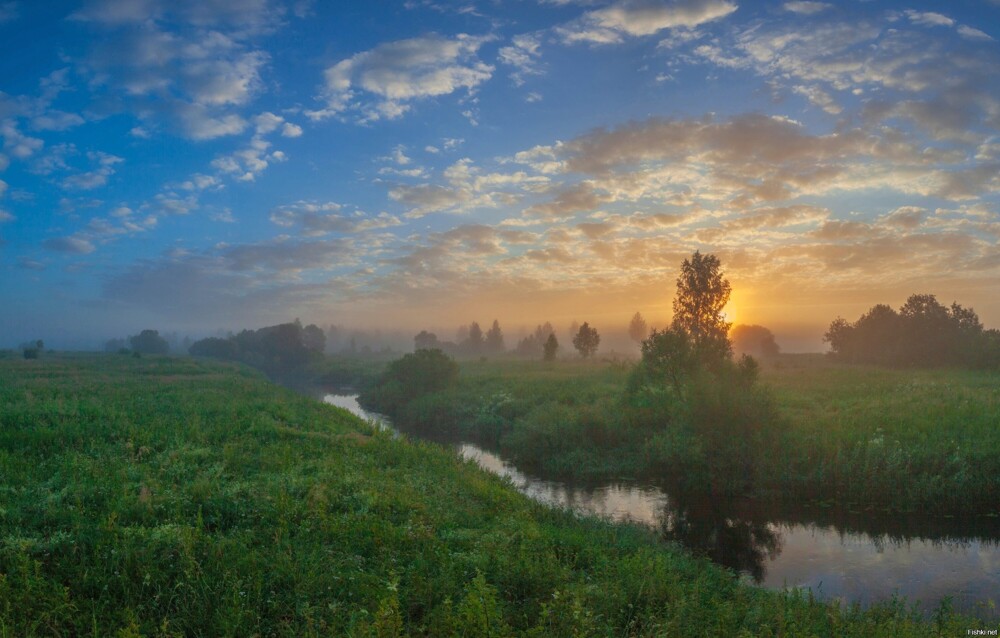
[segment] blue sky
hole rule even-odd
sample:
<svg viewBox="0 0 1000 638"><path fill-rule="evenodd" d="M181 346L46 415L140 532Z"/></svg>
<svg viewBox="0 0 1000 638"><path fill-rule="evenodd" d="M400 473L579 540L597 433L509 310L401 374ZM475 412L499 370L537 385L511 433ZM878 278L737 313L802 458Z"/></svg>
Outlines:
<svg viewBox="0 0 1000 638"><path fill-rule="evenodd" d="M475 318L515 326L589 320L597 326L623 327L637 309L659 325L667 322L677 265L695 249L718 253L734 286L732 319L763 324L818 349L823 328L838 314L852 318L874 303L900 304L911 292L927 292L974 307L988 326L1000 326L1000 2L986 0L942 3L594 0L425 1L357 3L255 0L105 0L43 3L0 0L0 330L9 345L38 336L57 346L82 346L149 327L197 334L293 319L367 327L447 330Z"/></svg>

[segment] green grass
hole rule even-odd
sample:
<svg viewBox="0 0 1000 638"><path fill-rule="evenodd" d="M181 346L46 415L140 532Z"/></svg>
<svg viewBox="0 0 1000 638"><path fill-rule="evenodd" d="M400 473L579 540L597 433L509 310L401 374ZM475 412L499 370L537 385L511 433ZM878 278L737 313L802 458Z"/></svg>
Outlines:
<svg viewBox="0 0 1000 638"><path fill-rule="evenodd" d="M929 622L897 601L866 611L841 609L797 595L784 595L747 586L725 571L658 542L650 532L549 510L518 494L514 488L441 447L395 439L379 433L343 411L277 388L247 368L187 359L107 356L47 357L36 361L7 359L0 362L0 636L503 636L806 635L829 636L954 636L984 624L943 611Z"/></svg>
<svg viewBox="0 0 1000 638"><path fill-rule="evenodd" d="M376 394L372 406L386 411L403 427L423 433L465 437L499 450L523 467L541 475L587 481L630 478L676 481L687 491L733 491L722 471L728 464L712 462L712 441L726 441L725 420L745 408L767 437L736 449L753 469L752 490L759 496L829 502L848 507L930 511L945 515L1000 515L1000 373L949 369L905 370L832 364L823 357L789 355L762 369L761 379L766 391L745 406L724 406L698 422L670 417L670 413L637 410L623 400L630 365L613 363L493 361L463 363L458 384L403 405L380 405ZM714 439L698 430L715 427Z"/></svg>

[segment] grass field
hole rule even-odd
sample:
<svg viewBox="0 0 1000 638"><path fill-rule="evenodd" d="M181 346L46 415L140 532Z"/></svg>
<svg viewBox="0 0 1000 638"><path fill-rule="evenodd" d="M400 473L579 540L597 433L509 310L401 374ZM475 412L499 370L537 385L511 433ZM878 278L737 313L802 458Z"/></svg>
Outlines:
<svg viewBox="0 0 1000 638"><path fill-rule="evenodd" d="M983 624L942 611L926 621L897 601L868 611L850 610L747 586L729 573L656 541L651 532L577 517L538 506L495 477L441 447L392 439L342 411L273 386L250 369L187 359L117 356L60 357L49 354L37 361L0 360L0 636L508 636L643 636L666 635L717 636L955 636Z"/></svg>
<svg viewBox="0 0 1000 638"><path fill-rule="evenodd" d="M919 370L837 365L818 355L787 355L762 368L763 403L771 404L770 419L759 427L774 430L769 442L751 450L757 495L836 503L846 507L930 511L945 515L1000 515L1000 374L951 369ZM623 402L630 365L621 363L491 361L463 363L457 385L405 405L373 406L388 411L401 426L434 434L443 432L472 439L501 450L519 464L544 475L583 480L605 480L619 477L683 480L685 489L711 489L718 481L719 466L706 461L706 444L695 425L639 414Z"/></svg>

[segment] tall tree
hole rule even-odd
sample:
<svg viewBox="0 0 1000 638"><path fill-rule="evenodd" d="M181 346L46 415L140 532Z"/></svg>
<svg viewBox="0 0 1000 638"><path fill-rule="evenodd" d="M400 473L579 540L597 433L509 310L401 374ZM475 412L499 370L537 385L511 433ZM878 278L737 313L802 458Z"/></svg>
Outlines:
<svg viewBox="0 0 1000 638"><path fill-rule="evenodd" d="M473 353L479 353L482 349L484 339L482 330L477 321L473 321L469 328L469 335L467 340L468 350Z"/></svg>
<svg viewBox="0 0 1000 638"><path fill-rule="evenodd" d="M720 259L710 254L703 255L697 250L690 260L684 259L677 282L676 296L673 302L673 325L689 334L699 356L728 358L731 354L731 345L728 339L728 334L731 324L725 320L722 311L731 296L731 284L722 276Z"/></svg>
<svg viewBox="0 0 1000 638"><path fill-rule="evenodd" d="M649 335L649 331L647 323L638 310L630 321L628 332L631 339L640 344Z"/></svg>
<svg viewBox="0 0 1000 638"><path fill-rule="evenodd" d="M485 346L486 350L492 353L500 353L504 352L504 340L503 333L497 320L495 319L492 324L491 328L487 332L485 336Z"/></svg>
<svg viewBox="0 0 1000 638"><path fill-rule="evenodd" d="M554 361L559 347L558 342L554 333L550 332L546 340L543 345L543 361Z"/></svg>
<svg viewBox="0 0 1000 638"><path fill-rule="evenodd" d="M572 340L574 346L580 353L583 358L589 358L597 351L600 341L600 337L596 329L590 327L589 323L585 322L580 326L579 330Z"/></svg>

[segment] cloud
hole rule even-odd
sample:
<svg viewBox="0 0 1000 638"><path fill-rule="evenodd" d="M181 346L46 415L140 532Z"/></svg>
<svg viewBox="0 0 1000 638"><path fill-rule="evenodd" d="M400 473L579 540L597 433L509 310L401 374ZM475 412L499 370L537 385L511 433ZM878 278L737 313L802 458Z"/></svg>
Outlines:
<svg viewBox="0 0 1000 638"><path fill-rule="evenodd" d="M78 63L79 72L89 79L92 90L104 89L145 122L163 116L181 134L197 141L241 133L248 124L233 108L247 104L264 90L260 72L270 62L267 53L251 46L252 38L281 24L286 8L268 0L241 0L232 2L183 0L174 4L156 0L103 0L89 3L71 17L102 30L89 51ZM151 126L136 127L140 134L148 134Z"/></svg>
<svg viewBox="0 0 1000 638"><path fill-rule="evenodd" d="M737 5L727 0L676 0L672 2L664 2L653 0L620 0L608 6L589 12L576 21L555 29L565 43L586 42L597 44L608 44L622 42L626 36L638 37L651 35L666 29L691 28L722 18L736 11Z"/></svg>
<svg viewBox="0 0 1000 638"><path fill-rule="evenodd" d="M75 190L91 190L106 185L109 177L115 173L115 165L124 161L123 158L101 152L88 152L87 156L91 163L96 166L92 170L68 176L61 181L63 188Z"/></svg>
<svg viewBox="0 0 1000 638"><path fill-rule="evenodd" d="M319 237L332 233L349 234L397 226L402 223L397 217L384 213L374 216L369 216L359 211L349 215L341 212L343 207L339 204L331 202L321 204L313 202L298 202L277 208L270 213L269 218L272 223L285 228L300 227L302 235L310 237Z"/></svg>
<svg viewBox="0 0 1000 638"><path fill-rule="evenodd" d="M7 223L15 221L17 218L12 214L0 208L0 223Z"/></svg>
<svg viewBox="0 0 1000 638"><path fill-rule="evenodd" d="M790 12L805 15L813 15L827 10L833 7L830 3L811 1L791 1L783 4L783 9Z"/></svg>
<svg viewBox="0 0 1000 638"><path fill-rule="evenodd" d="M490 78L494 69L476 57L478 50L490 37L477 37L461 34L451 39L435 35L386 43L366 52L359 53L328 68L324 74L328 105L322 112L310 112L311 117L322 119L349 109L360 109L364 121L398 118L409 110L413 101L451 94L461 89L472 90Z"/></svg>
<svg viewBox="0 0 1000 638"><path fill-rule="evenodd" d="M81 237L71 236L46 239L42 242L42 246L51 251L77 255L88 254L95 250L94 244L90 241Z"/></svg>
<svg viewBox="0 0 1000 638"><path fill-rule="evenodd" d="M303 130L300 126L289 122L287 122L283 125L281 135L284 137L291 138L295 138L299 137L303 134Z"/></svg>
<svg viewBox="0 0 1000 638"><path fill-rule="evenodd" d="M44 145L43 140L26 136L19 131L14 120L7 119L0 122L0 134L3 138L3 149L10 155L18 159L26 159L41 149Z"/></svg>
<svg viewBox="0 0 1000 638"><path fill-rule="evenodd" d="M931 27L938 26L952 26L956 23L954 20L936 12L921 12L913 10L908 10L904 12L911 22L918 25Z"/></svg>
<svg viewBox="0 0 1000 638"><path fill-rule="evenodd" d="M501 48L498 53L498 60L504 64L515 68L510 76L516 87L524 84L526 76L542 74L539 65L541 40L539 36L534 34L523 34L512 38L511 45Z"/></svg>

